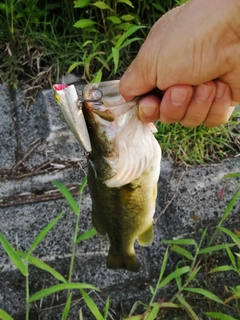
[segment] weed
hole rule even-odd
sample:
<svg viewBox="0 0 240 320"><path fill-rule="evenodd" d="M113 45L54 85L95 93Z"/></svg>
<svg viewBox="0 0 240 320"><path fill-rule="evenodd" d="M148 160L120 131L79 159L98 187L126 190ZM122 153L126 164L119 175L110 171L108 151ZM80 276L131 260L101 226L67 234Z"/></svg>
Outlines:
<svg viewBox="0 0 240 320"><path fill-rule="evenodd" d="M132 316L139 302L134 305L127 320L146 320L175 319L173 314L176 314L176 319L179 319L179 311L173 312L175 310L183 309L191 320L200 320L193 308L193 301L192 293L198 301L201 296L209 301L216 304L216 310L219 305L224 307L227 313L213 311L209 312L203 311L202 313L212 319L216 319L237 320L237 319L229 315L230 310L234 310L239 316L240 312L237 304L233 306L228 305L232 300L237 301L240 297L240 286L238 285L231 290L231 294L227 299L223 300L211 291L200 287L195 287L194 284L198 283L198 274L202 273L203 264L203 260L208 258L214 253L225 250L229 258L230 265L226 265L215 267L208 272L210 274L221 272L228 272L233 271L240 275L239 253L233 254L230 249L237 249L239 252L240 244L240 234L236 231L235 233L222 226L223 222L227 219L240 195L240 186L228 205L213 234L205 247L203 247L203 243L206 242L207 228L203 231L201 239L198 245L193 239L164 240L163 243L168 245L165 253L157 283L155 287L150 286L150 290L152 297L147 307L147 309L143 314ZM168 285L171 281L175 281L176 288L176 292L168 302L162 300L158 302L154 301L159 290L164 286ZM169 250L178 254L182 259L178 262L174 271L164 277L166 269L167 261L169 254ZM214 243L220 234L227 234L233 242L215 245ZM240 172L226 176L225 178L236 178L240 176ZM167 310L171 309L171 315L169 319L167 316ZM194 247L194 254L187 248ZM203 307L206 308L207 304Z"/></svg>
<svg viewBox="0 0 240 320"><path fill-rule="evenodd" d="M227 312L231 310L239 311L237 302L240 296L240 286L238 285L229 289L231 295L224 300L220 298L210 290L195 286L198 282L199 275L203 273L204 260L208 260L214 253L225 252L229 258L230 264L215 267L206 272L210 275L216 274L222 272L236 272L239 277L240 273L239 252L232 253L231 250L240 249L240 231L233 232L222 226L230 214L240 194L240 186L227 206L227 207L215 230L209 240L207 241L207 229L204 230L199 243L192 239L186 239L166 240L161 243L168 245L163 259L158 280L155 286L150 286L150 291L152 295L144 313L140 315L132 315L139 304L145 305L144 303L138 302L135 303L127 319L132 320L139 320L168 319L167 314L167 310L175 310L177 317L181 310L185 311L190 319L199 320L193 306L194 299L206 299L216 304L216 311L219 306L223 306ZM88 239L96 234L95 229L88 230L78 237L78 230L80 215L82 193L87 181L86 177L82 183L79 190L80 194L79 203L76 203L72 195L64 185L56 181L53 182L59 189L64 196L76 217L68 279L66 279L58 272L42 261L32 256L32 253L59 220L63 217L63 212L54 219L38 234L27 252L16 251L2 234L0 234L0 242L13 263L25 278L26 286L26 319L29 319L29 304L60 291L67 290L67 298L64 310L63 309L62 319L67 319L71 304L72 298L72 290L79 290L86 304L95 318L98 320L103 320L107 319L110 301L108 297L106 302L103 315L102 315L97 306L85 289L91 289L97 291L98 289L91 285L83 283L72 283L72 276L76 247L77 244ZM51 274L60 283L36 292L30 298L29 291L29 276L28 271L29 263ZM163 301L155 302L158 292L174 280L176 287L176 292L169 301ZM170 251L177 254L181 257L176 266L174 271L165 276L167 263ZM220 311L202 312L211 319L217 319L236 320L236 318ZM214 243L220 234L226 234L232 242L221 244ZM13 318L0 308L0 317L6 320L13 320ZM240 173L234 173L223 178L236 178L240 177ZM230 305L231 301L236 301L235 305ZM171 319L173 319L173 312L171 312ZM207 242L207 246L203 245Z"/></svg>
<svg viewBox="0 0 240 320"><path fill-rule="evenodd" d="M175 5L185 1L164 0L159 5L156 1L149 2L142 0L122 0L106 1L81 0L73 2L64 1L60 3L53 0L29 0L25 1L13 0L5 0L0 6L0 46L1 78L17 88L19 80L28 80L32 87L35 79L39 87L49 87L52 82L56 82L67 71L76 71L91 81L112 79L120 76L133 59L149 29L160 16ZM43 73L43 77L38 77L38 73Z"/></svg>
<svg viewBox="0 0 240 320"><path fill-rule="evenodd" d="M72 274L73 270L76 247L77 244L94 236L96 233L95 229L91 229L78 236L78 230L81 208L81 203L82 193L87 181L86 177L82 183L79 190L80 196L78 205L69 191L64 185L56 181L52 182L57 186L64 196L72 210L76 216L75 226L73 239L71 259L69 268L68 279L65 279L62 275L47 264L36 257L32 256L32 252L39 246L41 242L63 216L65 213L61 213L54 219L38 234L27 252L16 251L4 236L0 232L0 242L14 265L15 265L20 272L25 278L26 290L25 294L26 298L26 320L30 319L29 318L30 304L36 301L58 292L65 290L67 290L67 301L63 312L62 319L67 319L68 313L70 308L72 296L72 290L80 290L81 293L87 305L92 308L92 312L96 314L96 311L94 307L94 303L84 289L89 289L97 291L100 290L91 285L83 283L72 283ZM29 266L30 264L51 274L60 283L39 291L30 296L29 291ZM9 320L13 320L13 318L3 310L0 308L0 319ZM107 315L107 307L109 303L107 300L104 317L97 319L106 319Z"/></svg>

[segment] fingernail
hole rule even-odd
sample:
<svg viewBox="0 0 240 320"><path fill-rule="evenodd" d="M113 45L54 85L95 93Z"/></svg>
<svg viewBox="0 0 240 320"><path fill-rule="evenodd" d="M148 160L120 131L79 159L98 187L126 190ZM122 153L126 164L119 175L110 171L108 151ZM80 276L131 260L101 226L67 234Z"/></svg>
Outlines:
<svg viewBox="0 0 240 320"><path fill-rule="evenodd" d="M186 100L188 96L188 91L184 89L172 89L170 95L170 100L172 104L173 105L177 106L181 106Z"/></svg>
<svg viewBox="0 0 240 320"><path fill-rule="evenodd" d="M156 112L157 112L156 107L146 106L147 107L143 107L140 109L144 116L149 117L155 116Z"/></svg>
<svg viewBox="0 0 240 320"><path fill-rule="evenodd" d="M226 90L227 86L227 85L221 82L217 82L217 86L216 97L220 99L221 98L222 98Z"/></svg>
<svg viewBox="0 0 240 320"><path fill-rule="evenodd" d="M203 102L207 101L212 92L213 89L207 85L203 84L196 86L196 90L194 95L194 99L199 102Z"/></svg>

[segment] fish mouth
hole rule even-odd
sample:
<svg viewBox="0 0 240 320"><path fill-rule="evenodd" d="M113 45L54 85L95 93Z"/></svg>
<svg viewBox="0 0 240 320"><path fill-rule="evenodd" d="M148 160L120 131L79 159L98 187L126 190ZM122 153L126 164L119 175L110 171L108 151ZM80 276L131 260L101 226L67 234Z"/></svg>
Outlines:
<svg viewBox="0 0 240 320"><path fill-rule="evenodd" d="M120 80L111 80L113 81L108 81L97 83L90 84L84 87L83 92L83 100L87 108L92 112L96 114L101 117L101 118L110 122L114 121L115 117L119 116L125 113L131 109L136 106L136 100L139 98L136 98L127 103L120 93L119 86Z"/></svg>

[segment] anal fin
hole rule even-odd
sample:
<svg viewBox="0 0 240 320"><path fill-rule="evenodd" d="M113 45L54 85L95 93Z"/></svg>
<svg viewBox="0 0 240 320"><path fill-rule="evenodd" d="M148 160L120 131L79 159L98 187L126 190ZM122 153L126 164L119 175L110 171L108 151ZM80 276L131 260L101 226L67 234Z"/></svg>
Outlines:
<svg viewBox="0 0 240 320"><path fill-rule="evenodd" d="M139 244L142 246L147 246L151 245L152 242L154 238L154 228L152 223L149 228L145 230L142 234L139 235L137 239Z"/></svg>

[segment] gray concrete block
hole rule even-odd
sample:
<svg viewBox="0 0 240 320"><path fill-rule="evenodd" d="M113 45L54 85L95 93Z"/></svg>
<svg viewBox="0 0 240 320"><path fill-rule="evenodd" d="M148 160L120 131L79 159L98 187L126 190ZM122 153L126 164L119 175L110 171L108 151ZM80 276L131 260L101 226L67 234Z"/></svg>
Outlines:
<svg viewBox="0 0 240 320"><path fill-rule="evenodd" d="M14 102L12 101L13 97L12 97L7 84L0 84L0 116L1 114L0 123L0 169L10 169L15 163L15 149L17 144L16 140L14 124L16 120L14 112Z"/></svg>
<svg viewBox="0 0 240 320"><path fill-rule="evenodd" d="M22 150L26 153L33 149L37 143L37 147L30 154L25 161L28 168L30 170L38 165L39 166L51 160L56 164L58 159L60 161L71 160L75 161L84 158L84 150L79 144L66 124L63 120L58 106L55 100L53 90L45 90L39 93L36 99L29 107L27 111L25 110L23 101L24 97L19 93L18 117L21 146Z"/></svg>

